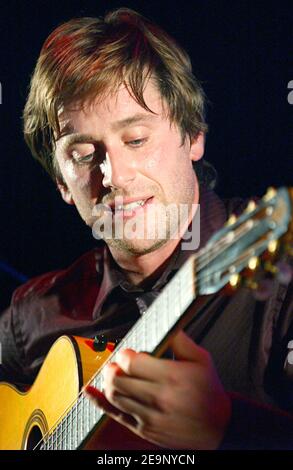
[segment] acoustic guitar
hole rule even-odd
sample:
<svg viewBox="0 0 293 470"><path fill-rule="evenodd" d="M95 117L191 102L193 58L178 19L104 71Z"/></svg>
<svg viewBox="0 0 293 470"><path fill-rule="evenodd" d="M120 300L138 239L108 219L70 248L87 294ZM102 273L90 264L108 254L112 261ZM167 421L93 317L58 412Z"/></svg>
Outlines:
<svg viewBox="0 0 293 470"><path fill-rule="evenodd" d="M97 351L93 340L79 337L62 336L52 346L32 387L24 393L15 386L7 383L0 384L0 449L62 449L66 450L75 449L151 449L158 448L138 437L125 428L109 418L89 400L83 392L84 387L88 384L101 389L103 368L106 363L114 361L118 351L125 348L148 352L158 357L168 348L168 340L179 328L184 328L194 316L204 299L228 285L234 290L240 284L249 286L257 292L267 274L277 273L281 282L288 283L290 279L290 265L280 261L283 257L290 258L293 254L293 226L292 219L293 189L281 188L277 190L271 188L257 204L251 200L247 208L238 218L232 216L221 230L214 234L205 247L189 258L147 310L116 348L111 344L107 344L104 351Z"/></svg>

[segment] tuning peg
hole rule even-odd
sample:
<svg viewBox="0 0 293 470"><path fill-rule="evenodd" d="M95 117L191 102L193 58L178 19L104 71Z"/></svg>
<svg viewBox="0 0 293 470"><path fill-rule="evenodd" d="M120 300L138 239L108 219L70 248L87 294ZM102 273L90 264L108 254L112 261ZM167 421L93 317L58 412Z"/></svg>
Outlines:
<svg viewBox="0 0 293 470"><path fill-rule="evenodd" d="M229 296L229 295L233 295L235 291L241 284L241 276L237 273L232 273L230 276L229 281L226 285L224 291L225 289L225 294Z"/></svg>
<svg viewBox="0 0 293 470"><path fill-rule="evenodd" d="M263 198L264 201L268 201L272 199L276 196L277 192L275 188L273 187L269 187L264 197Z"/></svg>
<svg viewBox="0 0 293 470"><path fill-rule="evenodd" d="M259 258L255 256L254 256L250 258L248 262L248 268L252 271L253 271L258 267L259 263Z"/></svg>
<svg viewBox="0 0 293 470"><path fill-rule="evenodd" d="M226 226L230 226L236 223L237 218L235 214L231 214L231 215L228 219L226 223Z"/></svg>
<svg viewBox="0 0 293 470"><path fill-rule="evenodd" d="M279 244L277 240L271 240L268 244L268 249L269 253L274 254L277 250Z"/></svg>
<svg viewBox="0 0 293 470"><path fill-rule="evenodd" d="M234 288L238 287L238 286L240 283L241 278L239 274L237 273L235 273L230 276L229 283L230 287Z"/></svg>
<svg viewBox="0 0 293 470"><path fill-rule="evenodd" d="M254 200L253 200L249 201L249 202L245 210L246 213L249 213L255 210L256 206L256 204Z"/></svg>

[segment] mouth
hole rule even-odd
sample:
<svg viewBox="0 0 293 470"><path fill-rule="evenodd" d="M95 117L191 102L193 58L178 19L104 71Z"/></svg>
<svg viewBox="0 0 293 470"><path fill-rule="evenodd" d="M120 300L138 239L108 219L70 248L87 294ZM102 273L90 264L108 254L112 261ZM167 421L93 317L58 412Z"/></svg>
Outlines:
<svg viewBox="0 0 293 470"><path fill-rule="evenodd" d="M135 198L129 199L117 198L113 204L109 204L110 207L114 216L125 218L133 217L140 214L144 212L149 205L153 202L154 198L153 196L140 199Z"/></svg>

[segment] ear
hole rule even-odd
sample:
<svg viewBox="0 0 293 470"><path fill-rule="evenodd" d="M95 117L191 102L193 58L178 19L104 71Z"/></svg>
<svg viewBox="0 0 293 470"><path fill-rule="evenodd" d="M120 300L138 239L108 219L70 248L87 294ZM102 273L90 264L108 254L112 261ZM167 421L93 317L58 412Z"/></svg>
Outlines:
<svg viewBox="0 0 293 470"><path fill-rule="evenodd" d="M70 191L65 183L58 180L56 181L58 189L60 192L63 199L66 203L70 205L74 205L75 204Z"/></svg>
<svg viewBox="0 0 293 470"><path fill-rule="evenodd" d="M203 157L205 144L205 137L203 132L199 132L199 133L196 137L192 139L190 147L190 159L193 161L197 161L201 159Z"/></svg>

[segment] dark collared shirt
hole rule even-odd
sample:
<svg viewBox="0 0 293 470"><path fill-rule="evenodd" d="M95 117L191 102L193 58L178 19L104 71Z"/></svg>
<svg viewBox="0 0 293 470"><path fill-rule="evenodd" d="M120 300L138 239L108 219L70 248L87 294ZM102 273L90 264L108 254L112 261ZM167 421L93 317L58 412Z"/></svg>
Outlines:
<svg viewBox="0 0 293 470"><path fill-rule="evenodd" d="M0 378L13 382L32 383L54 341L62 334L90 337L103 333L109 341L120 340L148 307L170 279L182 265L191 252L181 250L180 244L172 255L163 273L147 290L130 284L113 259L106 245L102 244L94 250L87 253L66 269L45 274L30 281L15 291L10 308L0 317L0 340L2 344L2 365L0 369ZM262 404L268 404L289 410L293 408L292 366L287 359L289 341L293 339L293 288L281 286L275 281L269 299L265 302L257 302L248 288L241 288L230 298L221 293L206 297L206 303L186 328L188 334L211 353L220 378L227 391L239 393ZM210 236L222 226L230 213L243 210L243 203L239 199L223 202L211 191L203 189L200 196L201 212L201 247L205 245ZM259 447L273 446L277 436L272 430L266 435L265 430L252 432L249 422L238 430L239 440L235 438L235 424L232 419L235 448L245 445ZM248 410L263 409L234 398L234 417L240 414L253 419ZM265 413L266 418L260 417L260 426L266 421L266 433L268 427L267 418L279 416L273 413ZM293 439L293 423L284 425ZM276 446L288 448L288 439ZM260 443L256 440L260 434L264 436ZM229 438L230 446L233 439Z"/></svg>

